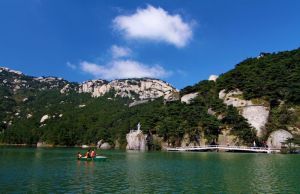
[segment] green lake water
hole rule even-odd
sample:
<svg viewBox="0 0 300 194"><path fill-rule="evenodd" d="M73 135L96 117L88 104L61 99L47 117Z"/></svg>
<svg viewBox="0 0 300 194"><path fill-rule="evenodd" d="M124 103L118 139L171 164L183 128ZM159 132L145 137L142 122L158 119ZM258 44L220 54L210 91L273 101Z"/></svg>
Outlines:
<svg viewBox="0 0 300 194"><path fill-rule="evenodd" d="M263 154L229 153L192 153L146 152L106 151L100 152L109 158L105 161L89 162L75 160L76 154L80 149L70 148L36 149L38 148L22 148L0 147L0 193L300 193L300 155Z"/></svg>

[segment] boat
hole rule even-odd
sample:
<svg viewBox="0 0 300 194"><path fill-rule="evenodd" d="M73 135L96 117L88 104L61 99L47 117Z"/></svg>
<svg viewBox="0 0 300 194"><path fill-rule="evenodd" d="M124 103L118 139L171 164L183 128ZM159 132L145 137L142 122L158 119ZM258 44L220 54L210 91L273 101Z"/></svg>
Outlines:
<svg viewBox="0 0 300 194"><path fill-rule="evenodd" d="M107 159L107 157L103 156L98 156L91 158L83 157L78 159L78 160L83 161L103 161Z"/></svg>

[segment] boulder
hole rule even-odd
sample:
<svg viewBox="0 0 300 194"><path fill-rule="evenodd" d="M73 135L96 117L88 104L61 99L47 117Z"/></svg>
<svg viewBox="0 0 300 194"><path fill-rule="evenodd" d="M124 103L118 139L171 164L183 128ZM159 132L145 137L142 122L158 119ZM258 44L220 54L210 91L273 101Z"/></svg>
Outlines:
<svg viewBox="0 0 300 194"><path fill-rule="evenodd" d="M275 148L280 149L282 145L283 142L289 138L291 138L294 136L289 132L285 130L281 129L279 130L273 131L269 136L267 142L267 146L268 144L269 148Z"/></svg>
<svg viewBox="0 0 300 194"><path fill-rule="evenodd" d="M102 139L98 141L97 144L97 148L100 148L101 146L104 142L104 140Z"/></svg>
<svg viewBox="0 0 300 194"><path fill-rule="evenodd" d="M51 147L53 147L53 145L52 144L48 144L45 142L38 142L37 144L37 148Z"/></svg>
<svg viewBox="0 0 300 194"><path fill-rule="evenodd" d="M107 142L103 143L100 147L100 149L106 150L111 149L111 145L108 143Z"/></svg>

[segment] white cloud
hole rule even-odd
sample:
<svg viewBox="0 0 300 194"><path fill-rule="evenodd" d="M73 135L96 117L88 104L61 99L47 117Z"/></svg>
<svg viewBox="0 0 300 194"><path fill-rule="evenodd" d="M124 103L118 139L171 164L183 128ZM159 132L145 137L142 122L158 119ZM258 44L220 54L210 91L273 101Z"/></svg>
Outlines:
<svg viewBox="0 0 300 194"><path fill-rule="evenodd" d="M149 5L144 9L138 9L134 14L130 15L122 15L118 16L113 20L114 28L123 32L125 37L129 39L141 39L158 41L165 42L175 45L177 47L184 47L192 37L192 25L188 23L184 22L180 15L170 15L168 12L161 8L156 8L150 5Z"/></svg>
<svg viewBox="0 0 300 194"><path fill-rule="evenodd" d="M115 58L119 58L126 57L130 56L132 52L130 48L118 46L116 45L112 45L111 49L112 57Z"/></svg>
<svg viewBox="0 0 300 194"><path fill-rule="evenodd" d="M77 66L69 62L67 62L67 66L72 69L74 70L77 69Z"/></svg>
<svg viewBox="0 0 300 194"><path fill-rule="evenodd" d="M81 70L87 73L91 74L96 78L108 79L109 80L113 79L134 78L150 77L153 78L162 78L166 77L171 74L162 67L158 65L156 65L151 67L133 60L116 60L104 66L93 63L92 63L85 61L81 62L80 65Z"/></svg>

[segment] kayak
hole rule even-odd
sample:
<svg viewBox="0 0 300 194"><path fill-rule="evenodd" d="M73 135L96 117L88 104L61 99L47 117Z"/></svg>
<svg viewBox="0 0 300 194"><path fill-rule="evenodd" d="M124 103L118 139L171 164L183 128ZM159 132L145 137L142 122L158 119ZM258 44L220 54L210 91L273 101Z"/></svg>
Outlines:
<svg viewBox="0 0 300 194"><path fill-rule="evenodd" d="M107 159L107 157L103 156L97 156L93 158L89 158L83 157L78 159L78 160L83 161L103 161Z"/></svg>

